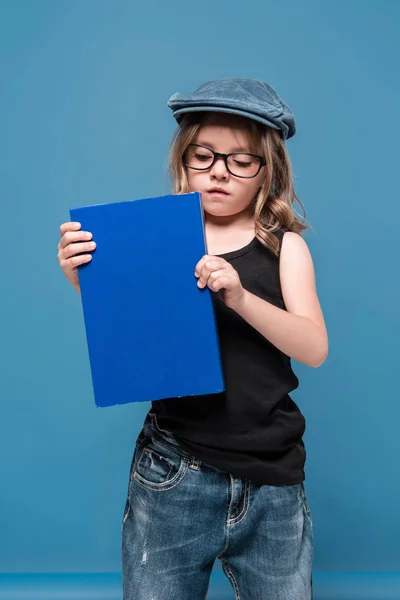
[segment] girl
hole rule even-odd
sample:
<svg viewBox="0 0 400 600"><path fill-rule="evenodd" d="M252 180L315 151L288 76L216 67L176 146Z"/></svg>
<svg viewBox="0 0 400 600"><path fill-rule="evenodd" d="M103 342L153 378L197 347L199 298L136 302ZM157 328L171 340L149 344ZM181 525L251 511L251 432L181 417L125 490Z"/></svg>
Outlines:
<svg viewBox="0 0 400 600"><path fill-rule="evenodd" d="M299 385L291 366L291 357L314 368L324 363L328 349L327 333L316 290L313 263L307 246L300 234L307 226L298 220L291 206L295 199L290 162L285 143L295 132L294 115L272 87L263 81L244 79L223 79L205 83L189 96L173 95L168 103L179 124L170 148L170 165L175 193L201 191L208 253L193 267L198 287L211 289L216 316L226 392L206 396L153 401L138 438L132 461L122 528L123 591L125 600L205 600L214 561L219 558L238 600L312 600L313 523L304 486L305 447L302 439L305 429L305 419L289 394ZM91 259L90 251L96 246L90 233L81 231L78 223L63 223L58 257L63 271L79 293L78 266Z"/></svg>

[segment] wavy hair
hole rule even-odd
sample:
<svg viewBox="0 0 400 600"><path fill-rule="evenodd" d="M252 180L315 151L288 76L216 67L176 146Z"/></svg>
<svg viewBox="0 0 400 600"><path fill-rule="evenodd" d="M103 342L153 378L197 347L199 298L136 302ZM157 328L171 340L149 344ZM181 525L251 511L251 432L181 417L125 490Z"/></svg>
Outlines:
<svg viewBox="0 0 400 600"><path fill-rule="evenodd" d="M294 188L290 158L284 141L279 131L248 118L230 114L213 112L213 117L226 122L234 120L248 137L251 147L257 149L266 158L265 176L261 185L251 204L255 223L255 234L258 240L277 256L279 251L279 241L273 233L281 228L301 234L303 230L307 229L305 209L296 194ZM210 116L209 112L193 112L184 115L172 138L169 151L169 170L173 185L173 193L186 193L191 191L188 183L187 170L183 162L183 155L188 145L193 142L200 127L206 118ZM303 218L298 219L292 207L295 200L299 203L303 212Z"/></svg>

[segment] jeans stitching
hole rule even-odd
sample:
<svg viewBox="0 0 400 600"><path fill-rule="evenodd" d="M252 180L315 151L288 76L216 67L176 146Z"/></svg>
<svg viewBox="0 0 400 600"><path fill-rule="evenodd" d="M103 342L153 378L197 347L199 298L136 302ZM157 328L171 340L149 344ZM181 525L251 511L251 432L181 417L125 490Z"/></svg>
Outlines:
<svg viewBox="0 0 400 600"><path fill-rule="evenodd" d="M227 562L222 559L221 560L224 571L231 582L234 590L236 600L240 600L240 595L237 583L232 571L231 570L228 565Z"/></svg>
<svg viewBox="0 0 400 600"><path fill-rule="evenodd" d="M179 452L175 452L175 449L171 446L174 446L167 443L169 442L164 443L156 436L158 435L154 436L153 436L150 438L153 443L161 446L167 450L169 450L180 456L182 456Z"/></svg>
<svg viewBox="0 0 400 600"><path fill-rule="evenodd" d="M153 483L148 481L141 476L135 469L133 473L133 477L139 484L148 489L159 492L167 491L178 485L185 475L187 470L188 464L188 459L182 458L180 467L177 473L173 479L167 482L159 483Z"/></svg>
<svg viewBox="0 0 400 600"><path fill-rule="evenodd" d="M229 525L226 528L226 541L224 549L217 555L217 558L221 560L222 563L223 561L222 556L226 551L228 549L229 545L230 538Z"/></svg>
<svg viewBox="0 0 400 600"><path fill-rule="evenodd" d="M229 475L229 487L231 500L230 501L228 509L227 522L227 526L229 529L231 518L230 520L231 507L233 503L234 499L233 490L233 483L232 485L233 480L233 476L231 475Z"/></svg>
<svg viewBox="0 0 400 600"><path fill-rule="evenodd" d="M244 518L247 513L250 501L250 481L246 479L245 490L243 507L241 512L238 516L233 519L229 520L230 525L237 524Z"/></svg>
<svg viewBox="0 0 400 600"><path fill-rule="evenodd" d="M202 460L201 461L185 451L177 444L173 444L171 443L163 437L163 433L170 434L167 430L163 430L158 427L157 417L154 413L154 422L156 429L149 427L152 433L151 438L153 442L158 444L184 458L189 460L189 468L199 471L201 471ZM167 444L162 444L164 440Z"/></svg>
<svg viewBox="0 0 400 600"><path fill-rule="evenodd" d="M153 442L176 454L185 459L193 458L189 454L185 452L177 445L170 443L162 437L162 435L151 429L151 435L148 436Z"/></svg>
<svg viewBox="0 0 400 600"><path fill-rule="evenodd" d="M171 473L175 466L175 465L172 461L161 455L160 455L154 450L150 448L145 447L143 450L139 459L137 462L135 470L137 471L145 455L145 453L150 454L154 454L168 463L169 469L167 474L164 481L168 481L168 477L169 478Z"/></svg>

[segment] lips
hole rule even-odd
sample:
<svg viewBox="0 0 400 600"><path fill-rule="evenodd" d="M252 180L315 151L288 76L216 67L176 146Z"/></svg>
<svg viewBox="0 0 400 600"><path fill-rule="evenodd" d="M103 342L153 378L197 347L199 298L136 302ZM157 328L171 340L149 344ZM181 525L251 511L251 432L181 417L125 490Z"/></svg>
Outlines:
<svg viewBox="0 0 400 600"><path fill-rule="evenodd" d="M211 189L207 191L210 193L221 193L226 195L230 195L229 194L226 190L219 188L211 188Z"/></svg>

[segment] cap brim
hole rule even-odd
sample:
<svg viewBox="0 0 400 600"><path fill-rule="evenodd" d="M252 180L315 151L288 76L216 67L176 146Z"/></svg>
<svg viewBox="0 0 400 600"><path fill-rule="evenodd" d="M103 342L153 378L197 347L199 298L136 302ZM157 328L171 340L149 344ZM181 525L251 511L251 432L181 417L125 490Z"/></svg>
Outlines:
<svg viewBox="0 0 400 600"><path fill-rule="evenodd" d="M190 106L173 111L173 115L179 123L184 114L194 112L219 112L238 115L243 116L261 123L282 132L281 128L264 118L249 112L238 109L232 109L223 107L201 106Z"/></svg>

